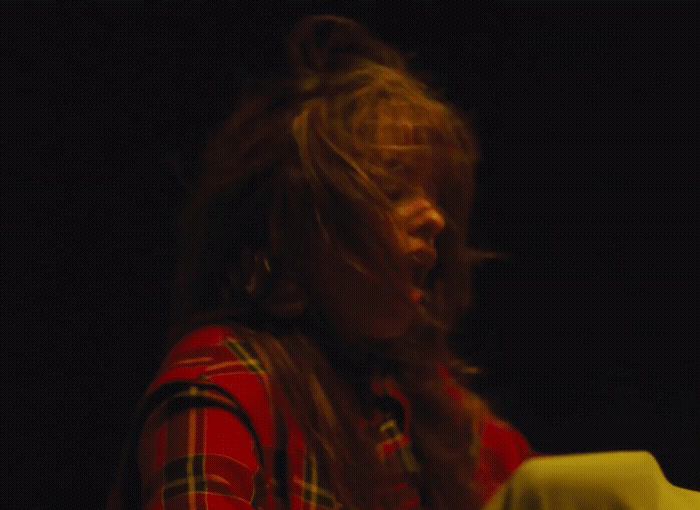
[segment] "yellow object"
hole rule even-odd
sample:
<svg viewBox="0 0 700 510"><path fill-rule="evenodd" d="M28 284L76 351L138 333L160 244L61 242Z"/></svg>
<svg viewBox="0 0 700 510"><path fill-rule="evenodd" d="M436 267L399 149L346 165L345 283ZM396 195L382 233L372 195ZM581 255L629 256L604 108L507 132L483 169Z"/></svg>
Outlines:
<svg viewBox="0 0 700 510"><path fill-rule="evenodd" d="M552 456L531 459L522 464L482 510L700 510L700 493L673 486L664 476L655 458L646 451L600 453Z"/></svg>

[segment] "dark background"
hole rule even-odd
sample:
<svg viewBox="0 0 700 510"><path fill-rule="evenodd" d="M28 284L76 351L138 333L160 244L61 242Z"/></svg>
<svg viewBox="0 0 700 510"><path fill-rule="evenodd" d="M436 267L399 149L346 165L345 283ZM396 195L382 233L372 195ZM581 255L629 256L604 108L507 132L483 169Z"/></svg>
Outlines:
<svg viewBox="0 0 700 510"><path fill-rule="evenodd" d="M207 127L227 115L245 76L264 73L278 65L282 34L302 12L349 13L398 48L416 52L415 67L429 72L451 101L473 112L484 150L472 237L474 245L506 252L510 258L485 265L475 276L480 298L462 328L461 352L483 366L487 375L475 383L540 451L555 453L627 449L649 449L673 483L700 491L700 402L695 241L697 236L695 149L698 117L692 101L697 95L696 3L594 3L416 2L238 2L189 5L170 3L9 3L2 16L3 116L2 152L3 382L3 508L102 507L131 411L157 366L168 322L168 285L174 262L175 216L184 196L166 164L167 156L180 147L196 147Z"/></svg>

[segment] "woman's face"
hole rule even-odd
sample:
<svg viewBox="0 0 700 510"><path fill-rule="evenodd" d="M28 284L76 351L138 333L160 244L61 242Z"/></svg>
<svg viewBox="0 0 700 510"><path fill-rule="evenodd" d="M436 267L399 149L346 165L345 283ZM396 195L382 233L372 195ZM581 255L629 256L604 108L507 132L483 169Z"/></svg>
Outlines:
<svg viewBox="0 0 700 510"><path fill-rule="evenodd" d="M321 301L320 305L331 324L342 337L352 342L364 339L387 339L400 337L419 320L419 305L422 298L421 286L427 274L434 266L437 258L435 239L445 226L445 219L436 206L434 198L426 194L422 186L409 194L397 197L393 202L397 255L398 277L395 284L388 284L387 279L376 279L361 273L328 248L322 249L315 268L318 279L316 285Z"/></svg>

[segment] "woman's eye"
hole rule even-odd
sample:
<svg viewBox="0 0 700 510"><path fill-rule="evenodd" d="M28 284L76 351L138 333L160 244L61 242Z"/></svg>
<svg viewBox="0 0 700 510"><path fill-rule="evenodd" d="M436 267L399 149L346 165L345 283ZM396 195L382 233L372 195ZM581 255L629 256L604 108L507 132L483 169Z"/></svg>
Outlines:
<svg viewBox="0 0 700 510"><path fill-rule="evenodd" d="M396 202L400 200L405 197L405 191L397 188L393 188L393 189L386 190L385 193L388 199L393 202Z"/></svg>

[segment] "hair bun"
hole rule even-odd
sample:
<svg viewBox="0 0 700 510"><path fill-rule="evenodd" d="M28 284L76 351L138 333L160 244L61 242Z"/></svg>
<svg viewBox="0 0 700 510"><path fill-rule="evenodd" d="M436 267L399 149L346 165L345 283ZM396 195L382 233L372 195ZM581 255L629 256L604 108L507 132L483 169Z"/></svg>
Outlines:
<svg viewBox="0 0 700 510"><path fill-rule="evenodd" d="M319 73L335 72L350 67L359 60L366 59L391 67L404 69L404 60L400 53L373 36L366 27L348 18L330 15L315 15L302 18L291 31L288 40L288 57L291 69L298 77L306 77Z"/></svg>

